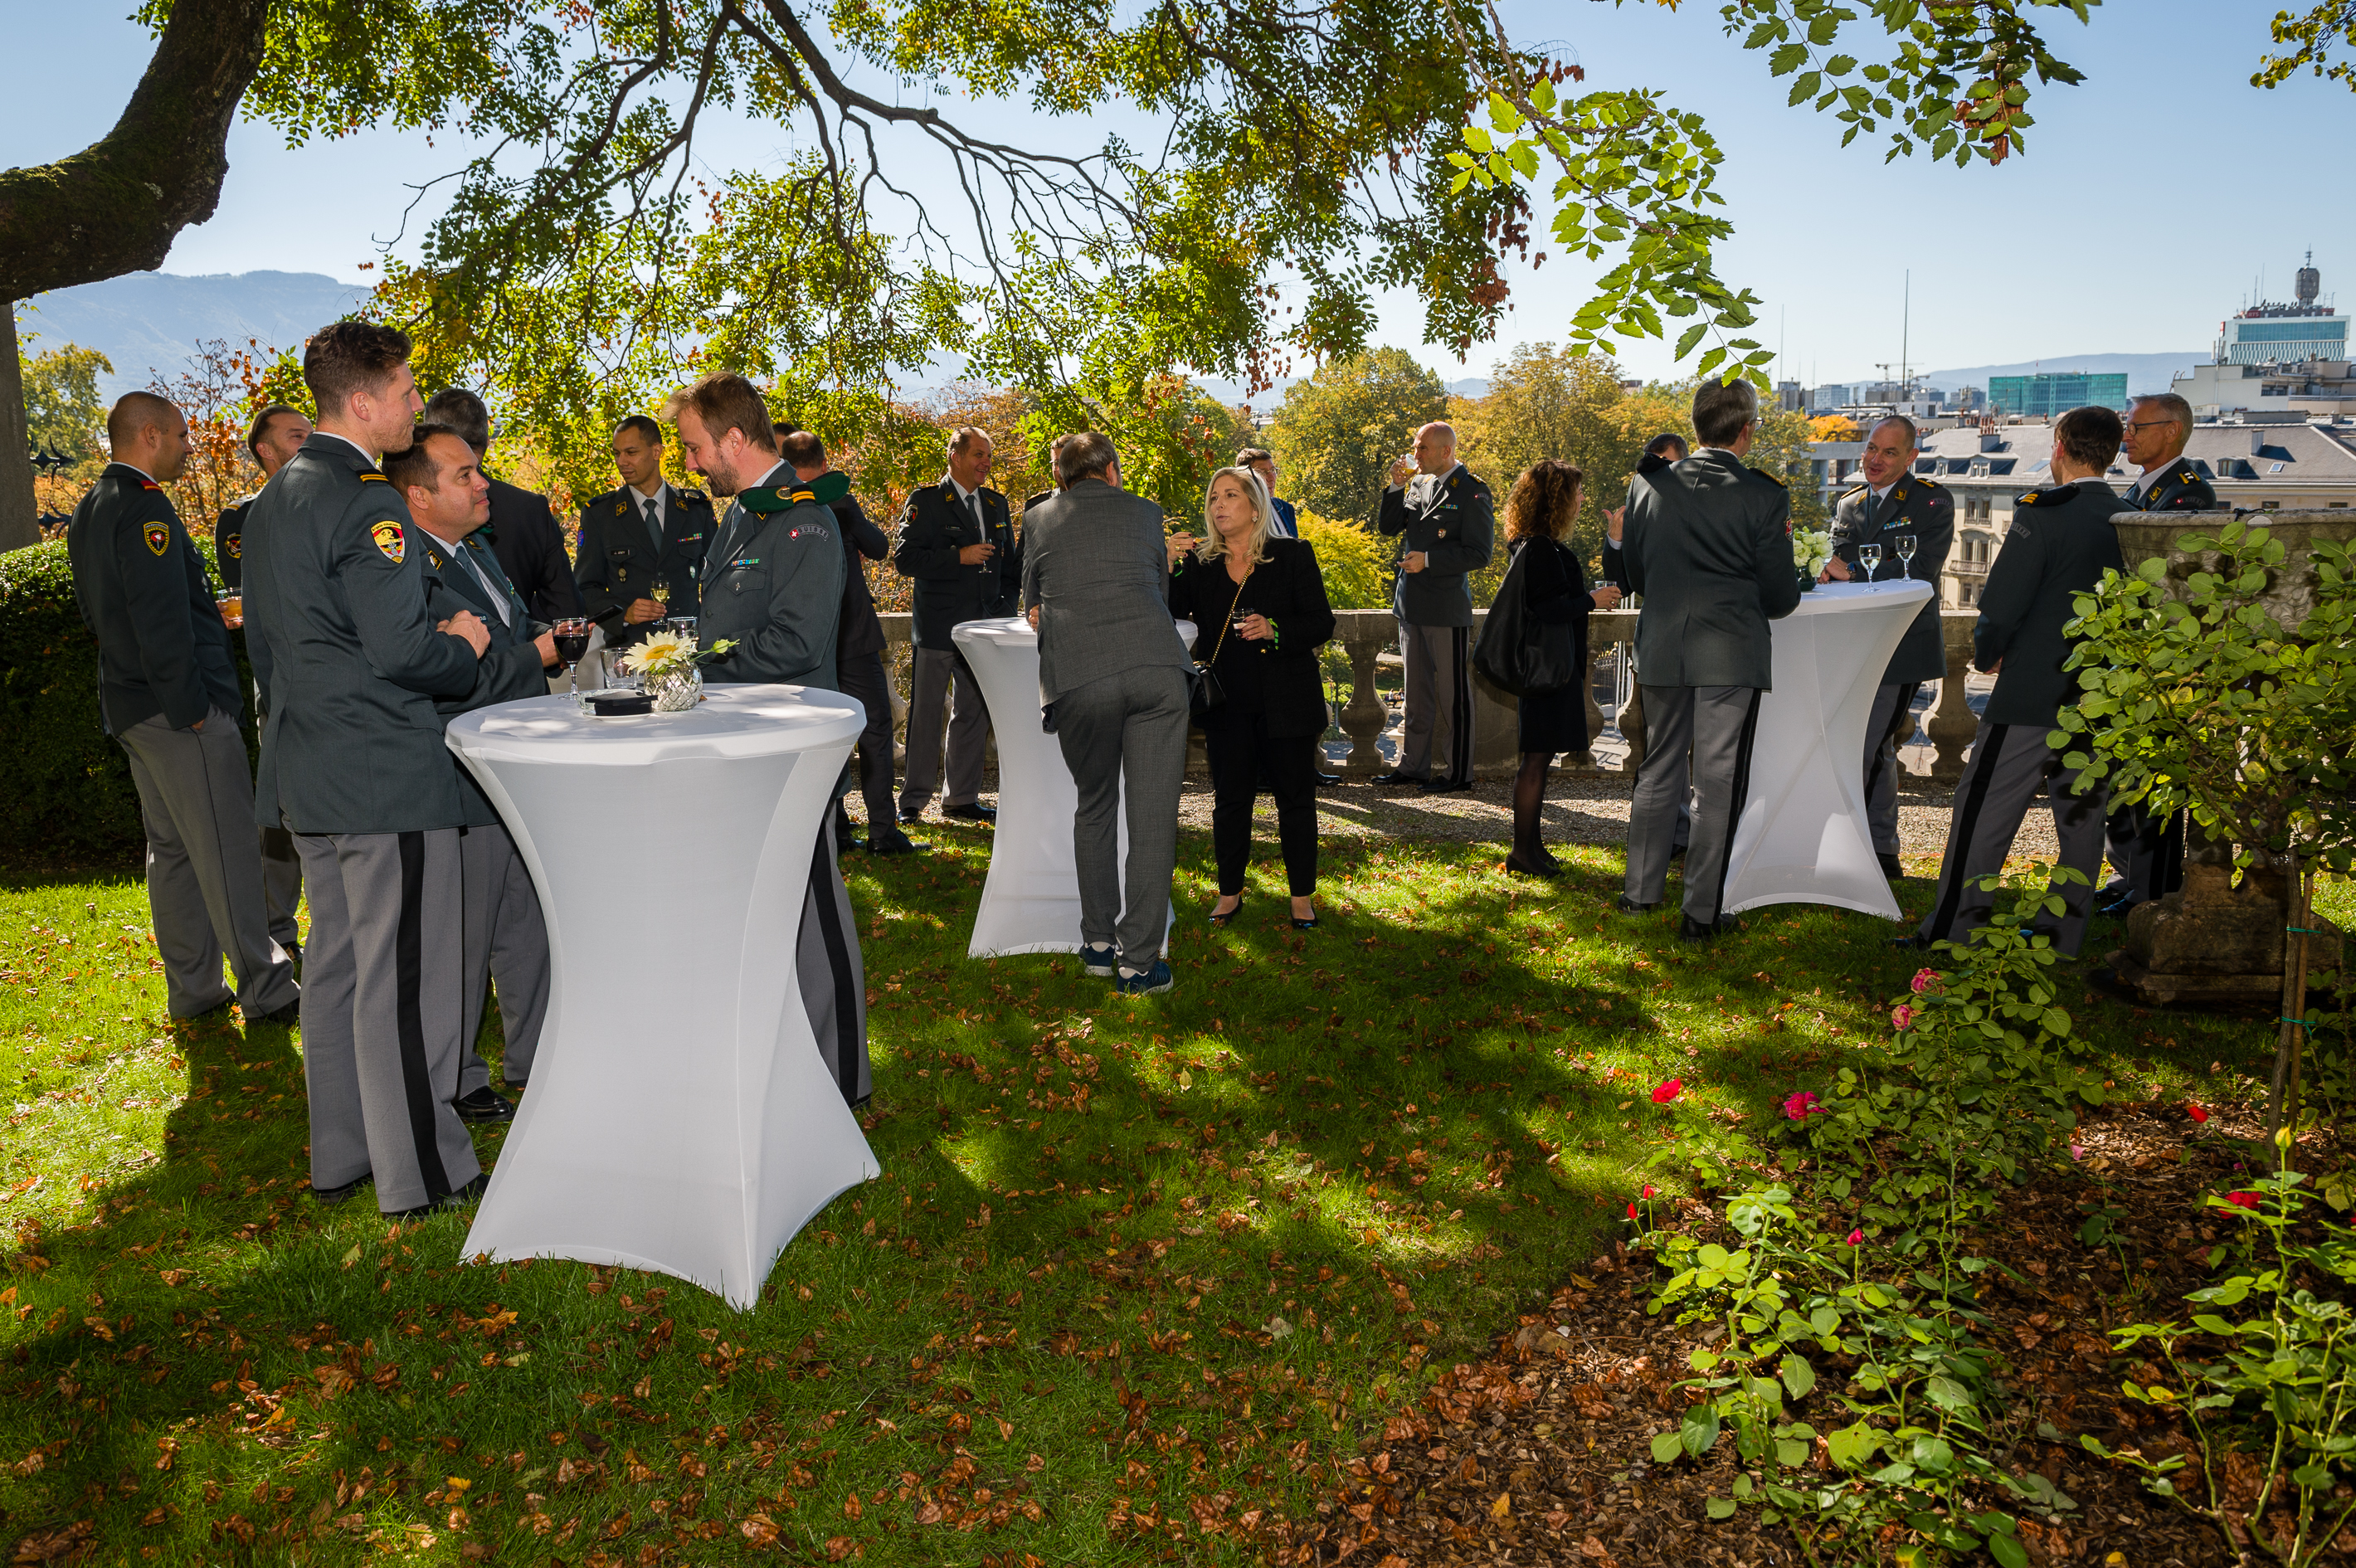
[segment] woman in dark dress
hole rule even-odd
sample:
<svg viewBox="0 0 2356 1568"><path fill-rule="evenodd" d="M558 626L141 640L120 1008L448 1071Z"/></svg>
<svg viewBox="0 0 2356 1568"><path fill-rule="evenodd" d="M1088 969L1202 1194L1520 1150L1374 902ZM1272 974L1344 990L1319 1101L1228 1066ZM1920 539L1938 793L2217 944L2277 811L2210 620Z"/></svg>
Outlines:
<svg viewBox="0 0 2356 1568"><path fill-rule="evenodd" d="M1543 459L1519 477L1504 508L1507 546L1524 571L1528 614L1537 621L1573 627L1573 671L1587 669L1589 612L1618 605L1621 590L1610 585L1590 586L1580 559L1562 542L1575 522L1581 499L1582 470L1566 463ZM1561 867L1542 843L1540 815L1548 769L1556 753L1586 750L1590 738L1587 725L1587 696L1582 681L1553 690L1522 693L1518 710L1520 764L1515 789L1515 839L1505 865L1510 870L1542 878L1559 875Z"/></svg>
<svg viewBox="0 0 2356 1568"><path fill-rule="evenodd" d="M1317 745L1329 722L1316 653L1336 629L1312 545L1272 533L1273 510L1264 485L1249 469L1230 467L1213 475L1206 498L1207 537L1172 536L1172 610L1198 627L1194 656L1214 668L1226 700L1201 717L1215 797L1213 835L1221 893L1210 921L1224 926L1237 914L1242 901L1255 800L1264 779L1275 800L1295 929L1315 928Z"/></svg>

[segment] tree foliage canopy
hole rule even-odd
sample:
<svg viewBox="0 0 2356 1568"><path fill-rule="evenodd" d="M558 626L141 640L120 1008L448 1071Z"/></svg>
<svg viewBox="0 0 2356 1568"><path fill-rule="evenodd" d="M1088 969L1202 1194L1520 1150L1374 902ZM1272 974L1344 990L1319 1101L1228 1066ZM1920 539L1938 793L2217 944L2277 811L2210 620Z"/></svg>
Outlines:
<svg viewBox="0 0 2356 1568"><path fill-rule="evenodd" d="M1438 376L1401 349L1387 348L1330 361L1288 389L1284 403L1268 425L1269 444L1282 467L1284 487L1300 509L1331 518L1372 524L1391 461L1408 452L1419 426L1447 416L1449 397Z"/></svg>

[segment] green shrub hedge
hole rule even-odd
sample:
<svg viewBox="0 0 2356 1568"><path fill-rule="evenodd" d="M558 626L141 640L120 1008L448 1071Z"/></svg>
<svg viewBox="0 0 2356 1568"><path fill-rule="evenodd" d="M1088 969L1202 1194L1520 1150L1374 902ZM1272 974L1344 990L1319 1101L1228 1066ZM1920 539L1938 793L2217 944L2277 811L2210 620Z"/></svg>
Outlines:
<svg viewBox="0 0 2356 1568"><path fill-rule="evenodd" d="M144 842L137 799L123 751L101 727L96 645L76 607L66 546L60 540L0 554L0 854L114 854L134 849Z"/></svg>

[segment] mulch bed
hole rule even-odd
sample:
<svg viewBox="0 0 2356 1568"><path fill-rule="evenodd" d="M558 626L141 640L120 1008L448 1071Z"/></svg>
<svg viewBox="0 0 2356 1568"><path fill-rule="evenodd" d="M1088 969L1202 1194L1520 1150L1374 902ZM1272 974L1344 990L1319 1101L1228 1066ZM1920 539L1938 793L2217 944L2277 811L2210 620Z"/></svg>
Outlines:
<svg viewBox="0 0 2356 1568"><path fill-rule="evenodd" d="M1721 1523L1706 1520L1705 1499L1727 1493L1734 1471L1730 1434L1700 1465L1655 1466L1648 1441L1676 1424L1700 1322L1683 1328L1644 1312L1654 1269L1622 1246L1564 1283L1545 1312L1524 1316L1478 1364L1452 1368L1412 1412L1396 1416L1365 1441L1349 1479L1308 1519L1278 1527L1268 1535L1280 1563L1355 1563L1380 1568L1445 1564L1575 1564L1579 1568L1744 1568L1805 1562L1788 1530L1761 1527L1751 1507ZM2026 1287L1989 1272L1980 1303L2028 1433L2042 1420L2063 1434L2060 1444L2029 1436L2000 1461L2016 1475L2035 1468L2079 1505L2049 1520L2020 1515L2032 1563L2191 1568L2234 1562L2216 1530L2147 1492L2136 1475L2083 1452L2081 1433L2154 1455L2189 1448L2170 1418L2123 1399L2118 1384L2132 1369L2115 1359L2103 1331L2126 1323L2184 1316L2183 1294L2212 1282L2207 1253L2235 1230L2200 1200L2235 1185L2256 1120L2220 1109L2199 1129L2177 1107L2106 1107L2081 1123L2079 1170L2017 1189L1976 1250L2027 1275ZM1826 1395L1840 1380L1820 1365L1821 1389L1795 1414L1825 1430L1847 1419ZM2089 1248L2077 1239L2095 1199L2115 1211L2115 1243ZM1709 1207L1687 1200L1676 1223L1701 1233L1722 1222Z"/></svg>

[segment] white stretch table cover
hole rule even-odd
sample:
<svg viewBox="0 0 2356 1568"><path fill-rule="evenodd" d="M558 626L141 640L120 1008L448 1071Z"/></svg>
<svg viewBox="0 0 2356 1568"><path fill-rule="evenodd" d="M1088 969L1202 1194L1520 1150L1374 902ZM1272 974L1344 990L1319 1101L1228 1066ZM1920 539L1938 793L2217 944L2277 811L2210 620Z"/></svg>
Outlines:
<svg viewBox="0 0 2356 1568"><path fill-rule="evenodd" d="M739 1309L752 1307L778 1253L818 1208L881 1169L817 1048L795 973L797 938L816 842L844 761L865 721L860 702L839 693L786 685L712 685L695 711L619 719L586 716L566 697L523 699L454 718L446 741L496 803L532 876L546 917L553 989L532 1078L464 1247L466 1256L565 1258L670 1273L716 1292Z"/></svg>
<svg viewBox="0 0 2356 1568"><path fill-rule="evenodd" d="M1927 582L1893 579L1875 584L1826 584L1805 595L1792 616L1772 622L1773 688L1761 700L1751 761L1748 794L1731 842L1722 909L1729 914L1779 902L1820 903L1897 919L1901 913L1873 851L1863 796L1862 761L1866 729L1875 692L1904 632L1933 591Z"/></svg>
<svg viewBox="0 0 2356 1568"><path fill-rule="evenodd" d="M1041 729L1038 639L1025 618L972 620L954 627L951 637L973 671L991 716L1000 775L999 802L990 866L968 953L977 958L1038 952L1076 952L1080 948L1080 911L1073 840L1077 792L1056 737ZM1125 799L1119 818L1119 843L1125 861L1128 838ZM1178 621L1179 635L1191 645L1196 630L1192 622Z"/></svg>

